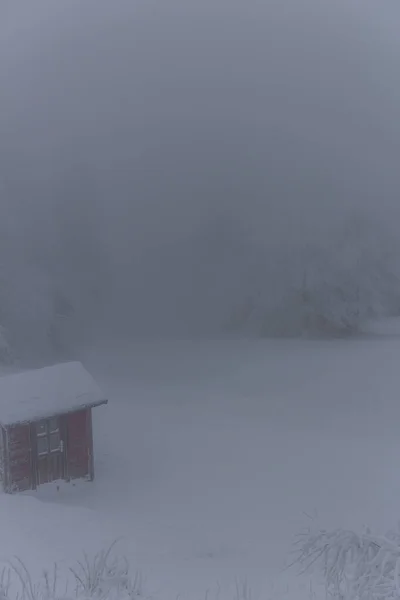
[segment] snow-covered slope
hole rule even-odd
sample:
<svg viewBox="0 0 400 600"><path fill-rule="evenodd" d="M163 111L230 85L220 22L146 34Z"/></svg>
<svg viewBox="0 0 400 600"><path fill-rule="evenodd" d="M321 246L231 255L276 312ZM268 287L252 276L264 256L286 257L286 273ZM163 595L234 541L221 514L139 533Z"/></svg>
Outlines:
<svg viewBox="0 0 400 600"><path fill-rule="evenodd" d="M400 341L394 337L332 342L273 341L140 344L87 352L84 362L111 400L107 408L94 412L97 480L92 484L43 488L29 495L0 497L1 557L19 554L36 574L57 559L65 569L85 549L92 553L120 536L119 549L143 575L145 592L158 599L203 598L208 589L211 597L233 598L236 579L247 580L257 598L310 598L307 578L297 579L292 571L283 571L294 535L309 521L305 514L317 511L320 526L361 528L366 523L381 532L398 522L400 501L399 437L400 407Z"/></svg>

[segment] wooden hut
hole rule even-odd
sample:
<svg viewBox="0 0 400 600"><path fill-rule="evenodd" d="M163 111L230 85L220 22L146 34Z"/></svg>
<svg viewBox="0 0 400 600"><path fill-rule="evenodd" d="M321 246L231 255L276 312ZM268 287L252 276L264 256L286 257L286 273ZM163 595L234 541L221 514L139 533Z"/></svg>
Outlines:
<svg viewBox="0 0 400 600"><path fill-rule="evenodd" d="M92 419L92 408L107 403L107 399L92 377L79 362L70 362L44 368L0 377L0 477L4 490L9 493L33 489L42 484L60 480L68 481L79 478L93 479L94 474Z"/></svg>

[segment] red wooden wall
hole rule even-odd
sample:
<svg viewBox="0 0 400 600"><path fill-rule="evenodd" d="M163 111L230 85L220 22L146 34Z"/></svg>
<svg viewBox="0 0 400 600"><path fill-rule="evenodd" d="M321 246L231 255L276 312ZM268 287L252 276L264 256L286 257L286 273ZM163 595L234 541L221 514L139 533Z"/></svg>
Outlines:
<svg viewBox="0 0 400 600"><path fill-rule="evenodd" d="M6 475L6 485L9 491L23 491L32 488L32 470L30 430L29 424L10 426L7 430L7 448L8 478Z"/></svg>
<svg viewBox="0 0 400 600"><path fill-rule="evenodd" d="M91 409L88 409L66 415L67 427L67 471L68 477L72 479L86 477L92 478L92 470L91 466L92 458L92 440L91 417Z"/></svg>
<svg viewBox="0 0 400 600"><path fill-rule="evenodd" d="M38 460L36 454L36 438L31 439L31 433L35 429L29 424L20 424L8 427L4 437L4 479L3 483L6 491L10 492L27 490L36 488ZM62 416L60 420L62 436L65 446L64 458L65 462L63 469L65 479L73 479L84 478L93 479L93 452L92 419L91 409L87 409Z"/></svg>

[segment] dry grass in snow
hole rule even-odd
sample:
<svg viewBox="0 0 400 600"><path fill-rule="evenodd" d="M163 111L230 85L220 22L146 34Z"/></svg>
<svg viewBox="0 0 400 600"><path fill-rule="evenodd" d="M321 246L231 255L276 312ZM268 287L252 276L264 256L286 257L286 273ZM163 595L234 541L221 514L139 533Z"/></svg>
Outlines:
<svg viewBox="0 0 400 600"><path fill-rule="evenodd" d="M319 567L322 572L328 596L342 600L398 600L400 596L400 532L391 532L384 536L377 536L367 530L362 534L358 534L351 531L341 530L313 532L310 530L300 536L297 542L298 548L298 554L295 563L301 566L302 571L309 571L313 567Z"/></svg>
<svg viewBox="0 0 400 600"><path fill-rule="evenodd" d="M100 600L132 600L143 597L142 579L139 573L132 577L127 560L111 556L114 544L105 551L100 552L92 558L85 554L82 560L78 561L74 567L70 569L70 577L65 577L60 573L56 563L52 572L44 571L41 581L34 582L28 569L21 559L15 558L2 570L0 580L0 600L83 600L87 599Z"/></svg>

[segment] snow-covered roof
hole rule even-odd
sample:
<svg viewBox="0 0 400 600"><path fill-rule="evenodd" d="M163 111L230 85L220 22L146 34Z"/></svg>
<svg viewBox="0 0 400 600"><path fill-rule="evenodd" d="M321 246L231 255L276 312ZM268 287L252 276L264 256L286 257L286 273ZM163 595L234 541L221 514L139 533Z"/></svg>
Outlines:
<svg viewBox="0 0 400 600"><path fill-rule="evenodd" d="M107 403L105 396L92 377L85 369L80 362L68 362L44 368L17 373L0 377L0 424L5 425L32 421L78 410L87 407L91 407Z"/></svg>

